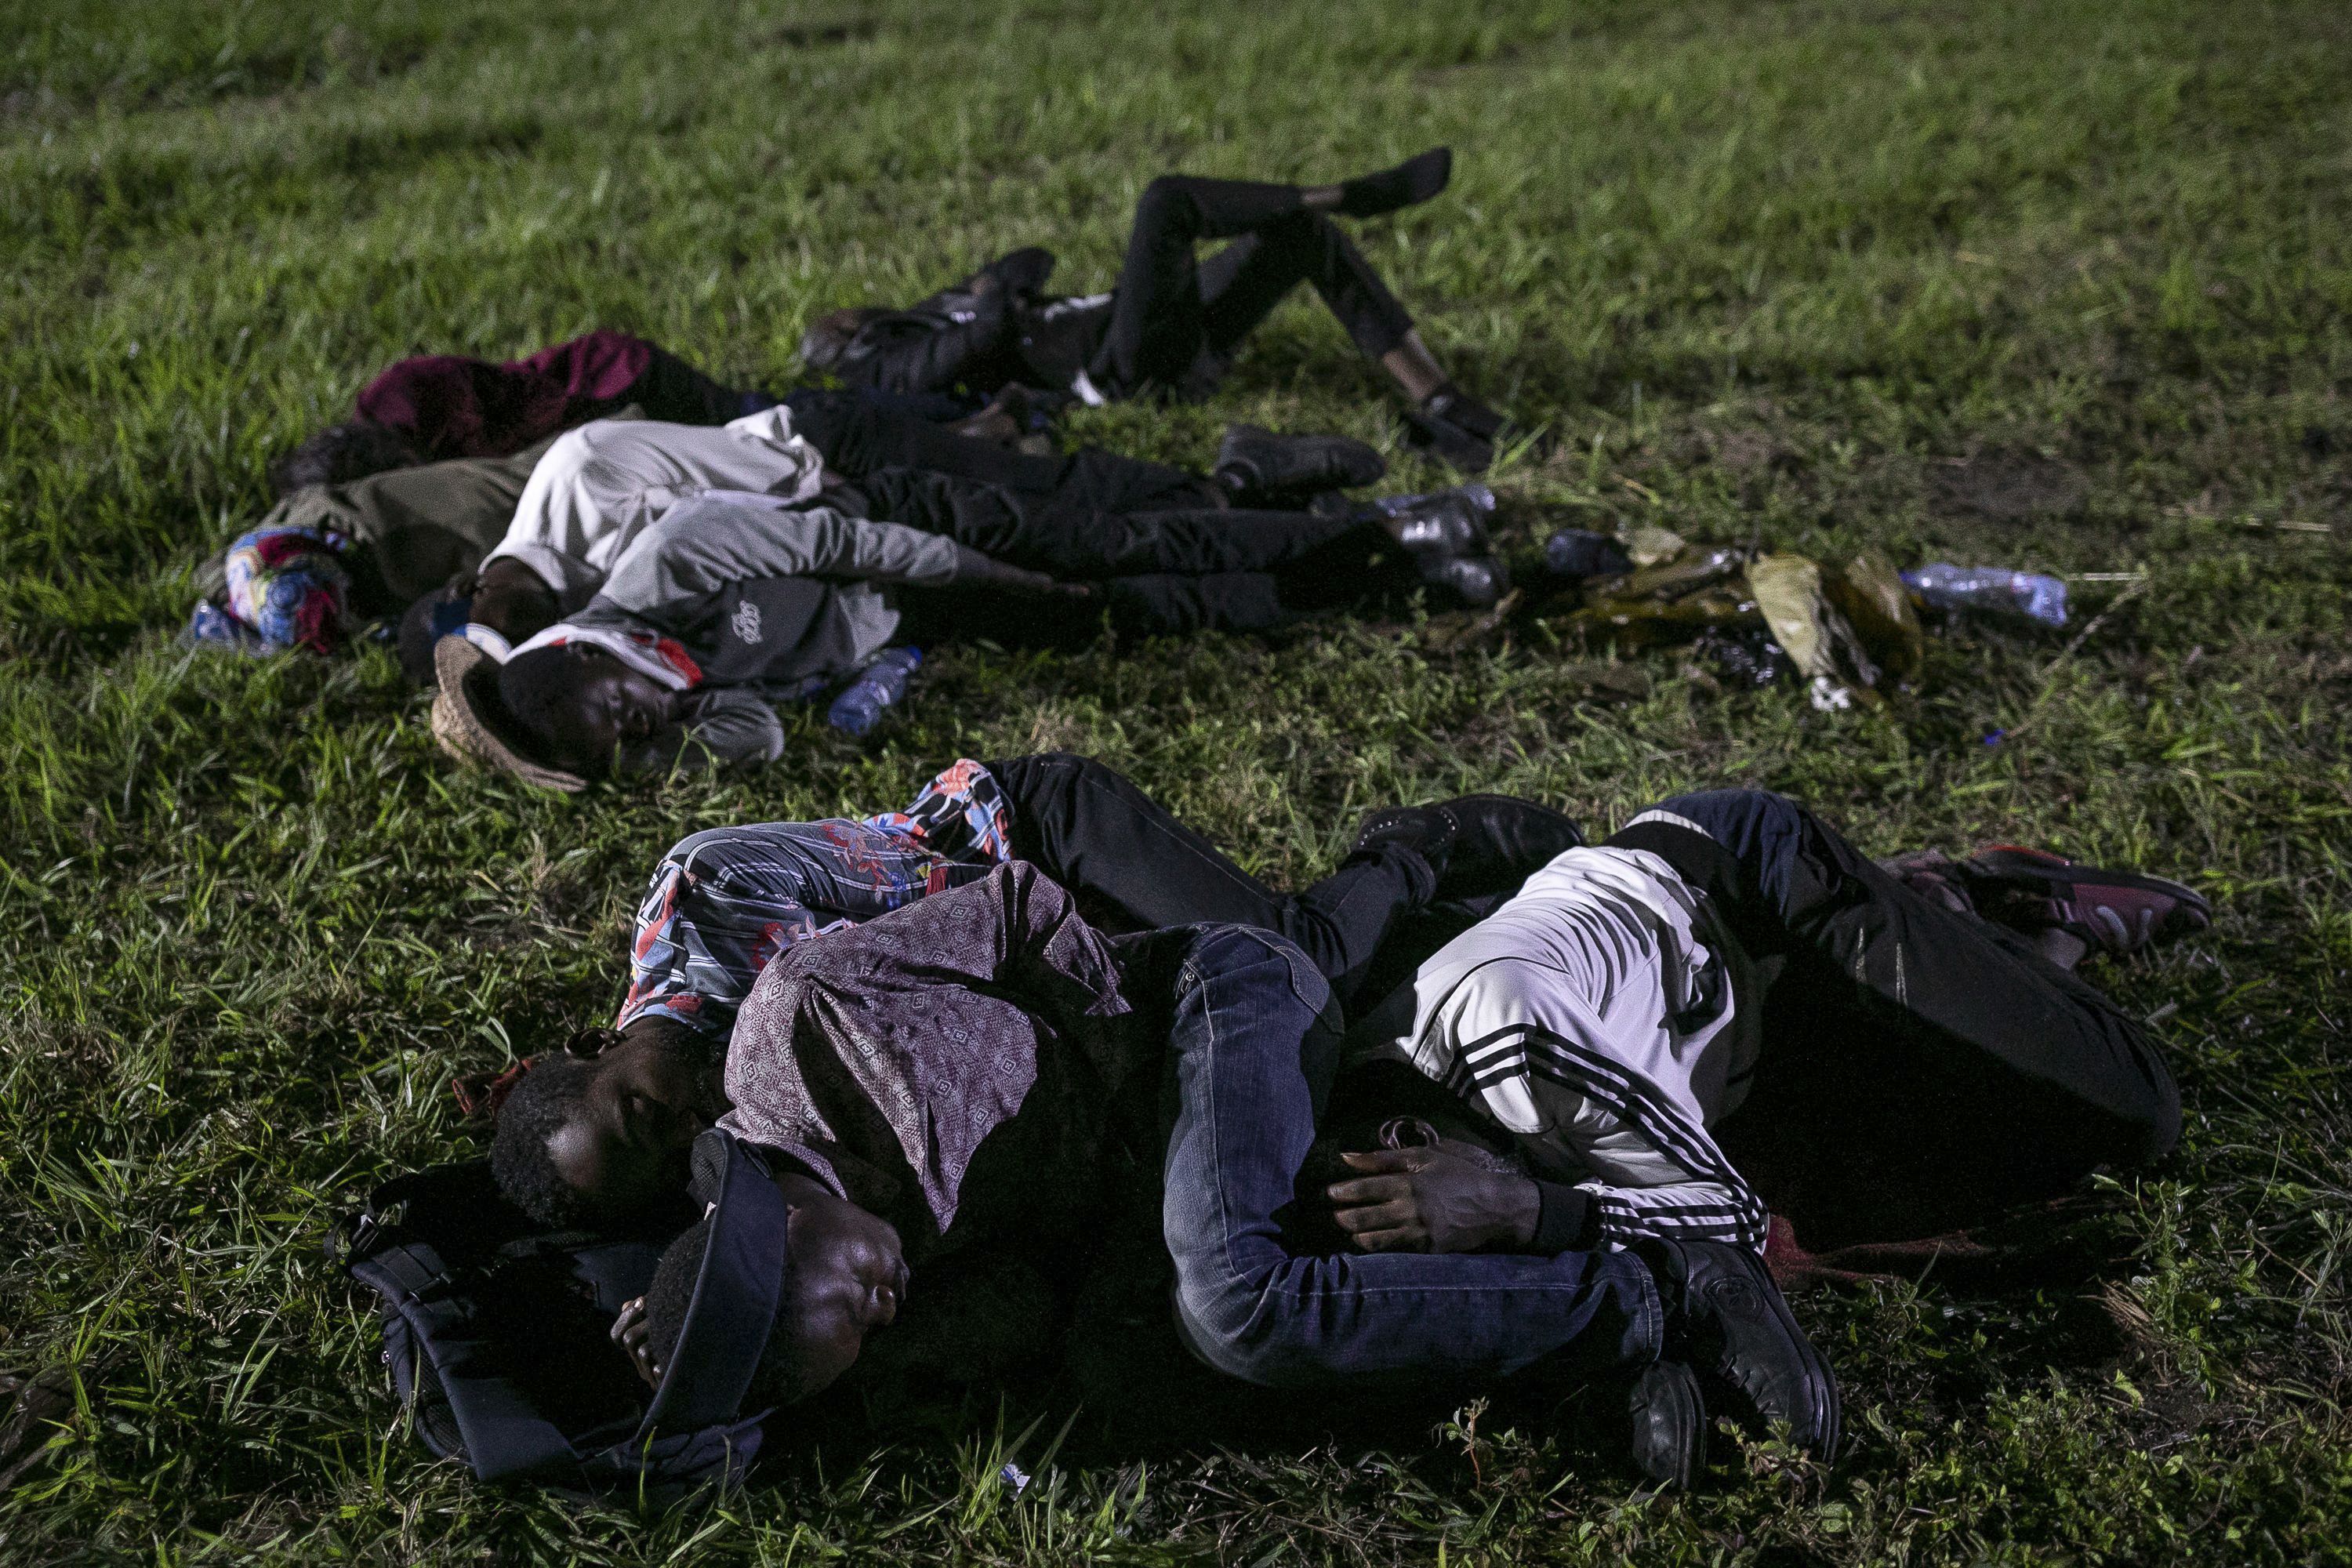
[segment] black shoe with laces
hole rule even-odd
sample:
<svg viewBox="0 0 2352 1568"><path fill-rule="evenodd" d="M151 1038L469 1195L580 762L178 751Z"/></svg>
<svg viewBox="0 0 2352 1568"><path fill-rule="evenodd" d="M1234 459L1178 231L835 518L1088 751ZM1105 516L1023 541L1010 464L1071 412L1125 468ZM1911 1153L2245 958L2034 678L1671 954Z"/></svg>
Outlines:
<svg viewBox="0 0 2352 1568"><path fill-rule="evenodd" d="M1491 555L1446 555L1426 557L1420 562L1418 571L1423 583L1446 591L1467 609L1491 609L1510 588L1508 571L1500 559Z"/></svg>
<svg viewBox="0 0 2352 1568"><path fill-rule="evenodd" d="M1386 474L1387 465L1378 451L1365 443L1339 436L1283 436L1251 425L1228 426L1221 443L1213 477L1241 502L1250 505L1300 500L1319 494L1370 485Z"/></svg>
<svg viewBox="0 0 2352 1568"><path fill-rule="evenodd" d="M1759 1257L1748 1248L1729 1243L1653 1240L1634 1247L1654 1275L1668 1318L1664 1359L1685 1363L1726 1394L1725 1413L1748 1416L1752 1423L1787 1423L1791 1441L1826 1463L1834 1459L1841 1430L1838 1388L1827 1364L1800 1330Z"/></svg>

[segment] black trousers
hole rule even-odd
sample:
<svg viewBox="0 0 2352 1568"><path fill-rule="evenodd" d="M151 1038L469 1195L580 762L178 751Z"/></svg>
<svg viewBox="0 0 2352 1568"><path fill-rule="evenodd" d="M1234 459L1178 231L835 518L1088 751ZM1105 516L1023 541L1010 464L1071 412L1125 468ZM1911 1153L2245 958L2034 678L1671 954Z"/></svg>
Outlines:
<svg viewBox="0 0 2352 1568"><path fill-rule="evenodd" d="M1178 504L1195 496L1197 482L1173 469L1102 453L1080 453L1048 489L1022 489L924 469L889 468L868 473L843 499L863 507L864 515L937 532L1010 564L1103 587L1095 599L1055 603L1026 599L1003 609L1025 641L1064 621L1091 626L1107 612L1117 627L1139 634L1264 630L1287 620L1283 569L1314 564L1319 574L1334 552L1376 551L1386 536L1349 519L1294 511L1238 510ZM928 597L902 592L901 603L919 621L955 629L942 616L944 605L967 616L985 611L973 596L950 590Z"/></svg>
<svg viewBox="0 0 2352 1568"><path fill-rule="evenodd" d="M1428 904L1435 886L1434 872L1418 854L1395 844L1351 856L1332 874L1297 894L1277 894L1244 871L1120 773L1095 761L1066 753L1046 753L987 763L1011 805L1013 850L1074 891L1087 918L1110 931L1141 931L1203 921L1242 923L1276 931L1295 943L1330 982L1344 1003L1401 919Z"/></svg>
<svg viewBox="0 0 2352 1568"><path fill-rule="evenodd" d="M2177 1140L2181 1115L2176 1082L2139 1026L2088 984L2042 959L2021 935L1928 901L1893 879L1820 818L1786 798L1759 791L1720 791L1675 798L1656 808L1681 820L1635 823L1606 842L1656 852L1706 897L1734 939L1771 979L1739 1005L1761 1005L1764 1038L1748 1100L1715 1131L1725 1152L1810 1247L1923 1237L1981 1223L2021 1203L2057 1195L2097 1165L2137 1166L2162 1156Z"/></svg>
<svg viewBox="0 0 2352 1568"><path fill-rule="evenodd" d="M612 401L608 412L633 403L640 406L648 420L701 426L723 424L751 411L750 402L757 395L717 383L688 363L656 346L646 371L618 397Z"/></svg>
<svg viewBox="0 0 2352 1568"><path fill-rule="evenodd" d="M1105 337L1095 363L1106 391L1129 396L1153 390L1201 396L1213 387L1233 352L1295 286L1310 282L1360 350L1376 359L1400 344L1413 326L1410 316L1347 236L1327 217L1303 209L1297 186L1171 175L1154 179L1139 199ZM1195 255L1200 241L1232 237L1234 241L1202 264Z"/></svg>
<svg viewBox="0 0 2352 1568"><path fill-rule="evenodd" d="M1027 490L1053 488L1075 458L1034 457L947 428L941 420L958 417L956 400L936 396L803 388L783 400L792 416L793 431L814 446L829 469L854 481L877 469L899 468L929 470Z"/></svg>

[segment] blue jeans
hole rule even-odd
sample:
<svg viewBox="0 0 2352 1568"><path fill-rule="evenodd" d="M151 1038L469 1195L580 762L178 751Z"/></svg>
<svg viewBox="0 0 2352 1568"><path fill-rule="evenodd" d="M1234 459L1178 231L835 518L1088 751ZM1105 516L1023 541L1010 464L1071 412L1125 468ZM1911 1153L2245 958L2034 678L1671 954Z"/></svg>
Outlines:
<svg viewBox="0 0 2352 1568"><path fill-rule="evenodd" d="M1339 1055L1340 1035L1328 984L1297 949L1267 931L1208 925L1192 941L1175 983L1171 1048L1178 1101L1166 1156L1162 1231L1176 1268L1178 1326L1195 1354L1213 1367L1252 1383L1285 1387L1364 1378L1485 1380L1507 1376L1569 1349L1584 1366L1644 1365L1659 1355L1664 1315L1652 1275L1631 1252L1570 1252L1549 1258L1488 1255L1303 1255L1286 1243L1283 1228Z"/></svg>

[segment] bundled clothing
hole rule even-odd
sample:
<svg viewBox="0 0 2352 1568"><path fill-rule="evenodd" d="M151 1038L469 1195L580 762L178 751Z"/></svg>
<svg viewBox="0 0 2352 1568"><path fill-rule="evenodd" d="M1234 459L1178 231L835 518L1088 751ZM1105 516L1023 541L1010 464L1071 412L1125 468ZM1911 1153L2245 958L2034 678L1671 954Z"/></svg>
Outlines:
<svg viewBox="0 0 2352 1568"><path fill-rule="evenodd" d="M982 395L1013 384L1070 394L1090 405L1153 393L1199 398L1215 388L1242 342L1300 282L1311 283L1362 352L1376 359L1401 345L1412 329L1412 320L1356 247L1329 218L1304 208L1297 187L1171 174L1153 180L1139 199L1122 268L1114 290L1089 296L1048 296L1043 292L1055 258L1042 248L1016 251L910 309L875 316L860 328L834 366L849 384L908 393L964 388ZM1202 240L1234 241L1203 264L1195 253Z"/></svg>
<svg viewBox="0 0 2352 1568"><path fill-rule="evenodd" d="M633 404L652 420L698 426L720 424L761 410L776 401L763 393L727 388L646 339L601 329L518 360L498 363L457 355L416 356L396 363L372 381L356 398L358 417L398 433L427 461L507 456Z"/></svg>
<svg viewBox="0 0 2352 1568"><path fill-rule="evenodd" d="M355 618L396 615L409 604L475 568L504 538L518 502L547 443L506 457L457 459L393 469L340 484L306 487L281 499L257 525L197 570L200 602L191 631L201 639L268 647L294 645L264 642L268 635L231 596L229 569L236 552L259 539L301 535L323 542L333 550L348 580L347 610ZM325 646L304 645L326 652L338 638L330 635Z"/></svg>
<svg viewBox="0 0 2352 1568"><path fill-rule="evenodd" d="M1937 1235L2060 1193L2096 1165L2141 1165L2170 1149L2180 1123L2177 1086L2141 1027L2092 986L2043 959L2018 934L1931 901L1894 879L1801 805L1759 790L1678 796L1638 816L1600 847L1571 851L1529 879L1517 898L1423 963L1412 987L1360 1026L1360 1039L1388 1047L1473 1102L1512 1136L1539 1176L1580 1178L1575 1240L1622 1245L1645 1236L1734 1241L1762 1250L1768 1205L1817 1247Z"/></svg>

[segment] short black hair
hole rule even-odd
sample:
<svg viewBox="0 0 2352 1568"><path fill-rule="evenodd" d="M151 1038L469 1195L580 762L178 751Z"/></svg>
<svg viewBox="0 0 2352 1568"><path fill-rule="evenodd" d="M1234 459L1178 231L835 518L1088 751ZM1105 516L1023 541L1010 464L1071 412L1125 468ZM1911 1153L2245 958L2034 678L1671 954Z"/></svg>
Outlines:
<svg viewBox="0 0 2352 1568"><path fill-rule="evenodd" d="M443 632L436 628L448 606L457 606L456 616L461 624L471 608L470 574L460 583L444 587L414 602L404 614L398 630L396 644L398 662L411 687L431 687L436 683L436 647Z"/></svg>
<svg viewBox="0 0 2352 1568"><path fill-rule="evenodd" d="M597 1219L591 1204L558 1173L549 1148L550 1140L583 1103L593 1075L593 1060L557 1053L539 1060L520 1078L498 1110L491 1153L491 1172L503 1195L538 1221L559 1229L585 1228Z"/></svg>
<svg viewBox="0 0 2352 1568"><path fill-rule="evenodd" d="M706 1216L683 1232L666 1250L644 1297L648 1352L656 1366L666 1373L683 1331L713 1223Z"/></svg>
<svg viewBox="0 0 2352 1568"><path fill-rule="evenodd" d="M890 312L875 307L849 307L830 311L808 324L799 346L802 358L806 367L820 372L835 371L848 355L864 328L875 320Z"/></svg>
<svg viewBox="0 0 2352 1568"><path fill-rule="evenodd" d="M498 696L509 721L508 742L532 762L595 778L609 771L611 757L563 756L554 736L560 731L559 718L578 695L578 682L585 666L582 656L603 651L580 645L564 644L531 649L512 658L498 668Z"/></svg>
<svg viewBox="0 0 2352 1568"><path fill-rule="evenodd" d="M643 1299L647 1336L646 1349L655 1365L665 1376L683 1333L710 1236L712 1221L708 1215L684 1231L667 1247ZM747 1406L792 1403L796 1394L791 1370L783 1364L779 1337L772 1331L746 1394Z"/></svg>
<svg viewBox="0 0 2352 1568"><path fill-rule="evenodd" d="M419 464L425 459L405 437L394 429L363 418L332 425L312 436L272 466L269 476L276 494L281 497L309 486L343 483L375 473Z"/></svg>

